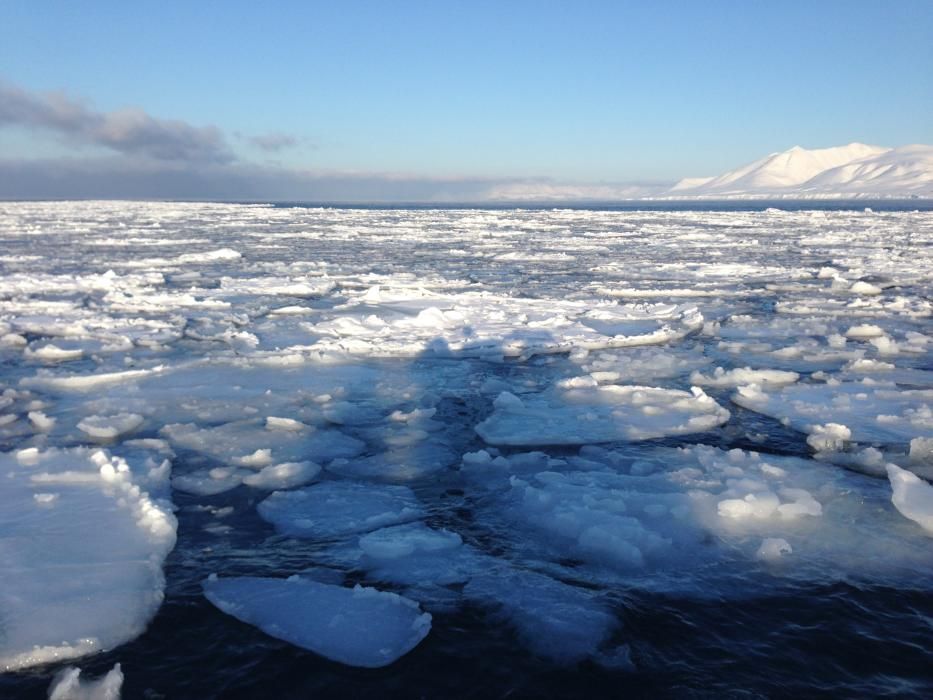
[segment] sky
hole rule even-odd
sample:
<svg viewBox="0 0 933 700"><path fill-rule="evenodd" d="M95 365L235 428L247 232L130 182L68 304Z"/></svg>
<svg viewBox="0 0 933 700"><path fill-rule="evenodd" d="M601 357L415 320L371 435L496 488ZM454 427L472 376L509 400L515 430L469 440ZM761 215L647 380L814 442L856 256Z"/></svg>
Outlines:
<svg viewBox="0 0 933 700"><path fill-rule="evenodd" d="M0 197L270 198L325 201L482 198L504 187L611 194L674 182L682 177L713 175L794 145L817 148L857 141L887 146L933 142L933 4L930 0L735 2L512 1L336 2L57 2L6 0L0 4Z"/></svg>

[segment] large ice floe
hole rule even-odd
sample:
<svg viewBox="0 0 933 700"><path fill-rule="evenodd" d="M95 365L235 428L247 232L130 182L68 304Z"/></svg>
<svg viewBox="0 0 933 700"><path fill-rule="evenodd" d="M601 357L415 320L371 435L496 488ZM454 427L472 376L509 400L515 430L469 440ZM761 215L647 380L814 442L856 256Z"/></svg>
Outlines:
<svg viewBox="0 0 933 700"><path fill-rule="evenodd" d="M620 385L597 386L595 380L586 378L590 381L570 379L550 395L523 399L504 391L494 402L494 413L475 428L487 443L495 445L547 445L600 443L621 440L637 440L707 431L725 423L729 418L729 413L697 387L690 392L642 386Z"/></svg>
<svg viewBox="0 0 933 700"><path fill-rule="evenodd" d="M737 685L758 689L759 669L789 646L808 647L813 618L839 620L820 606L856 591L854 628L886 629L902 655L933 643L915 624L932 617L933 529L933 223L929 211L664 211L344 209L241 204L61 202L0 204L0 671L0 695L23 695L39 679L54 697L116 696L122 683L167 697L206 696L244 684L243 668L264 684L269 677L339 679L305 694L359 694L389 676L342 670L336 664L391 670L403 683L421 682L424 667L463 674L432 694L475 685L477 695L508 695L482 664L501 659L504 668L605 674L609 686L640 672L682 690L711 680L703 663L686 663L671 617L716 645L741 628L757 630L750 675ZM902 667L863 669L843 655L820 663L835 695L889 694L886 677L933 692L933 682L901 679ZM797 635L789 645L767 610L780 608ZM71 659L107 651L82 665L101 680L86 680ZM889 603L904 591L915 591L902 609ZM723 657L744 657L745 647L726 645ZM507 692L533 693L517 681Z"/></svg>
<svg viewBox="0 0 933 700"><path fill-rule="evenodd" d="M169 472L152 463L149 472L136 473L125 460L101 450L85 448L40 450L33 446L0 456L0 475L3 485L0 530L3 536L0 560L4 574L0 583L0 669L10 670L77 657L96 651L110 649L137 636L143 629L162 601L164 582L161 564L176 541L176 522L164 492Z"/></svg>
<svg viewBox="0 0 933 700"><path fill-rule="evenodd" d="M433 293L423 289L386 290L376 286L335 308L336 318L307 325L307 331L318 338L312 349L323 354L343 353L373 357L411 356L427 352L440 355L511 357L568 351L575 348L592 349L641 346L678 340L703 325L703 317L695 306L659 303L622 305L607 301L592 302L508 297L482 292L466 292L455 295Z"/></svg>

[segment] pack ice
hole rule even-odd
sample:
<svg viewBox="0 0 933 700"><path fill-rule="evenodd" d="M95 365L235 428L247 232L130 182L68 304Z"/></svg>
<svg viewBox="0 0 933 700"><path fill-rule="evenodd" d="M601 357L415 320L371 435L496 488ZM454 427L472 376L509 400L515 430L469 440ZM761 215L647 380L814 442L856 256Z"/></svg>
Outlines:
<svg viewBox="0 0 933 700"><path fill-rule="evenodd" d="M623 622L629 599L641 593L730 600L834 582L933 590L929 541L933 463L933 222L924 211L788 211L378 210L191 203L0 203L0 563L0 669L60 662L119 645L141 634L162 600L164 560L175 541L172 489L181 522L180 568L218 608L276 637L341 663L371 667L393 663L464 609L505 645L560 663L590 661L619 670L641 641ZM770 181L788 163L803 174L780 188L797 191L820 172L848 178L835 154L794 152L710 183L705 191L723 193ZM90 684L64 668L55 692L79 692ZM865 152L853 183L892 155Z"/></svg>

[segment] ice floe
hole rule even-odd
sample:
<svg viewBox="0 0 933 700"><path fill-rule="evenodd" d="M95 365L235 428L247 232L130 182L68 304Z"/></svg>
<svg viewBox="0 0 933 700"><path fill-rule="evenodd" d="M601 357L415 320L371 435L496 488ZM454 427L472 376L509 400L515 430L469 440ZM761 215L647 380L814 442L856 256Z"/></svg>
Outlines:
<svg viewBox="0 0 933 700"><path fill-rule="evenodd" d="M373 485L359 482L341 481L330 481L291 491L276 491L258 505L259 514L284 534L309 538L332 538L347 534L370 531L389 525L402 523L418 519L423 516L423 508L411 489L397 485Z"/></svg>
<svg viewBox="0 0 933 700"><path fill-rule="evenodd" d="M211 577L203 583L205 596L220 610L275 637L309 650L334 661L353 666L376 668L389 665L418 645L431 630L431 614L421 612L417 603L396 594L361 586L350 588L322 583L295 576L288 579L276 579L252 577L223 578Z"/></svg>
<svg viewBox="0 0 933 700"><path fill-rule="evenodd" d="M1 556L4 574L0 583L0 669L11 670L72 658L112 648L139 635L161 603L164 585L162 562L175 544L176 522L168 501L152 497L143 487L150 474L136 474L126 460L103 451L85 448L40 450L29 448L0 455L0 471L3 477L3 495L0 499L0 531L5 535ZM167 472L156 476L167 480Z"/></svg>
<svg viewBox="0 0 933 700"><path fill-rule="evenodd" d="M893 464L888 464L886 468L893 492L892 502L899 512L909 519L914 521L933 536L933 486L910 472L900 468Z"/></svg>
<svg viewBox="0 0 933 700"><path fill-rule="evenodd" d="M708 431L726 422L731 414L696 386L689 392L669 389L624 385L559 388L545 394L520 398L508 392L503 393L494 401L494 413L475 428L486 443L496 445L535 445L584 444L624 440L635 441L671 435L681 435Z"/></svg>
<svg viewBox="0 0 933 700"><path fill-rule="evenodd" d="M820 431L819 426L832 423L846 425L852 440L865 443L909 442L913 437L933 437L933 390L926 389L906 390L898 388L895 384L866 379L858 382L845 382L833 381L822 384L792 385L776 391L764 391L758 386L740 387L733 397L734 402L744 407L785 421L796 429L812 434Z"/></svg>

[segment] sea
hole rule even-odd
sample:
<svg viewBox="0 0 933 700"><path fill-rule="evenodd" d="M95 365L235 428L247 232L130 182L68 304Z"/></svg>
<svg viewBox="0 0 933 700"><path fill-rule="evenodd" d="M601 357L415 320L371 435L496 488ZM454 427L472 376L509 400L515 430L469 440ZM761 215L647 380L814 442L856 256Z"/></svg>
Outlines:
<svg viewBox="0 0 933 700"><path fill-rule="evenodd" d="M0 485L0 572L0 649L0 698L43 698L69 666L92 680L121 665L123 698L640 698L933 697L933 357L933 201L816 200L469 205L356 205L291 202L0 202ZM203 594L210 577L304 581L347 589L359 586L402 596L430 615L430 632L384 666L369 669L334 660L337 636L368 653L367 637L386 630L380 618L342 630L311 596L293 614L309 623L304 635L270 629L270 603L245 595L239 615L221 609ZM278 510L269 504L349 482L362 495ZM98 471L97 453L127 468L119 494ZM132 498L160 513L171 532L152 535ZM11 668L35 646L59 649ZM408 500L367 512L369 497Z"/></svg>

